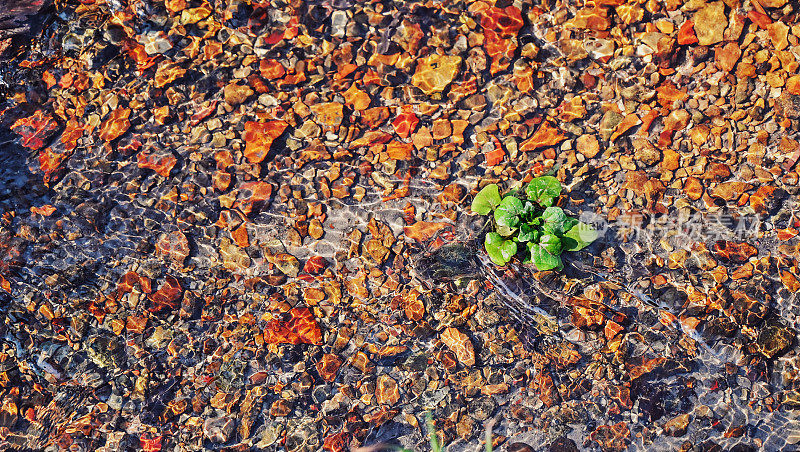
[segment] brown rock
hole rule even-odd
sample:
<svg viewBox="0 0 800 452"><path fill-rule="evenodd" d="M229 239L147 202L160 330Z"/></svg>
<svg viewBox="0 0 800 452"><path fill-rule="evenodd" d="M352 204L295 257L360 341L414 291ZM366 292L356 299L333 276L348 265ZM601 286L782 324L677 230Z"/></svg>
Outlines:
<svg viewBox="0 0 800 452"><path fill-rule="evenodd" d="M397 160L407 160L411 159L413 155L414 147L413 143L405 143L397 141L392 141L386 145L386 151L389 158Z"/></svg>
<svg viewBox="0 0 800 452"><path fill-rule="evenodd" d="M176 267L182 267L185 260L189 254L189 244L185 235L180 231L175 231L168 234L162 234L156 244L156 248L159 253L167 257L173 262Z"/></svg>
<svg viewBox="0 0 800 452"><path fill-rule="evenodd" d="M442 229L448 227L449 223L418 221L412 225L404 227L404 232L407 237L419 242L423 242L431 238Z"/></svg>
<svg viewBox="0 0 800 452"><path fill-rule="evenodd" d="M781 355L789 350L794 342L796 337L796 331L790 327L776 322L765 327L760 331L757 340L750 346L750 351L754 353L761 353L765 358L771 359Z"/></svg>
<svg viewBox="0 0 800 452"><path fill-rule="evenodd" d="M697 12L693 17L694 29L699 44L703 46L713 45L723 40L724 31L728 24L727 18L725 14L725 4L721 1L717 1L708 4Z"/></svg>
<svg viewBox="0 0 800 452"><path fill-rule="evenodd" d="M653 165L657 163L661 160L661 152L648 140L644 138L639 138L633 141L633 145L635 149L634 157L638 160L647 165Z"/></svg>
<svg viewBox="0 0 800 452"><path fill-rule="evenodd" d="M149 169L164 177L169 177L171 171L177 162L177 158L170 152L165 150L142 150L137 156L137 164L139 168Z"/></svg>
<svg viewBox="0 0 800 452"><path fill-rule="evenodd" d="M292 410L292 407L290 402L284 399L279 399L272 403L270 410L270 416L275 417L285 417L291 414Z"/></svg>
<svg viewBox="0 0 800 452"><path fill-rule="evenodd" d="M577 150L587 158L593 158L598 154L600 149L598 140L596 135L585 134L578 137L576 141Z"/></svg>
<svg viewBox="0 0 800 452"><path fill-rule="evenodd" d="M682 100L688 96L687 92L679 90L675 85L669 82L665 82L656 89L658 102L665 108L672 109L675 101Z"/></svg>
<svg viewBox="0 0 800 452"><path fill-rule="evenodd" d="M528 139L522 142L519 149L522 151L532 151L544 147L553 146L566 140L567 137L559 129L548 122L543 122L537 131Z"/></svg>
<svg viewBox="0 0 800 452"><path fill-rule="evenodd" d="M125 133L131 125L129 118L132 110L125 108L117 108L111 112L105 121L100 126L100 138L101 138L107 141L112 141Z"/></svg>
<svg viewBox="0 0 800 452"><path fill-rule="evenodd" d="M295 277L299 274L300 268L299 260L294 255L283 253L268 258L281 272L290 277Z"/></svg>
<svg viewBox="0 0 800 452"><path fill-rule="evenodd" d="M318 305L321 301L325 299L326 294L323 289L313 288L306 288L303 293L303 298L305 303L309 306L314 306Z"/></svg>
<svg viewBox="0 0 800 452"><path fill-rule="evenodd" d="M156 87L160 89L164 87L185 74L186 70L179 63L168 61L159 65L154 77Z"/></svg>
<svg viewBox="0 0 800 452"><path fill-rule="evenodd" d="M780 21L777 21L769 25L768 30L770 38L776 50L781 50L785 49L788 45L788 37L789 27L784 23Z"/></svg>
<svg viewBox="0 0 800 452"><path fill-rule="evenodd" d="M599 129L600 135L604 141L610 140L615 131L617 127L622 121L625 118L621 114L614 110L610 110L606 111L601 120L599 125Z"/></svg>
<svg viewBox="0 0 800 452"><path fill-rule="evenodd" d="M260 163L265 159L269 152L273 141L279 137L289 125L285 122L281 121L273 121L262 123L250 121L245 123L243 137L246 144L244 154L251 163Z"/></svg>
<svg viewBox="0 0 800 452"><path fill-rule="evenodd" d="M752 245L742 242L736 242L720 240L713 245L712 250L716 257L723 262L728 262L736 264L742 264L747 262L752 257L758 255L758 250Z"/></svg>
<svg viewBox="0 0 800 452"><path fill-rule="evenodd" d="M719 197L727 201L738 199L741 194L752 188L752 185L741 181L731 181L727 182L721 183L710 190L710 194L713 196Z"/></svg>
<svg viewBox="0 0 800 452"><path fill-rule="evenodd" d="M753 274L754 268L752 264L748 262L733 271L730 277L735 280L751 278Z"/></svg>
<svg viewBox="0 0 800 452"><path fill-rule="evenodd" d="M345 98L347 105L351 106L353 109L358 111L365 110L369 107L371 100L370 96L366 92L362 91L357 88L355 82L346 92L342 93Z"/></svg>
<svg viewBox="0 0 800 452"><path fill-rule="evenodd" d="M385 374L378 377L376 389L376 400L379 404L392 405L396 404L400 398L399 388L396 380Z"/></svg>
<svg viewBox="0 0 800 452"><path fill-rule="evenodd" d="M425 312L425 308L419 292L416 290L412 289L403 296L404 311L406 316L413 321L420 321L424 316Z"/></svg>
<svg viewBox="0 0 800 452"><path fill-rule="evenodd" d="M333 127L338 127L341 123L343 119L343 105L335 102L327 102L325 103L316 104L310 107L310 109L314 115L316 122L322 126Z"/></svg>
<svg viewBox="0 0 800 452"><path fill-rule="evenodd" d="M225 101L232 105L238 105L245 102L255 92L248 86L239 84L235 82L225 86L223 92Z"/></svg>
<svg viewBox="0 0 800 452"><path fill-rule="evenodd" d="M630 441L630 430L625 422L623 421L613 425L602 425L592 432L590 436L592 440L598 442L604 451L622 451L626 450Z"/></svg>
<svg viewBox="0 0 800 452"><path fill-rule="evenodd" d="M688 177L685 182L683 187L684 191L689 199L693 200L697 200L701 198L704 192L704 188L702 182L698 179L694 177Z"/></svg>
<svg viewBox="0 0 800 452"><path fill-rule="evenodd" d="M247 253L241 248L234 244L228 238L223 238L220 243L219 252L223 260L223 267L235 273L240 273L245 271L251 265L251 261Z"/></svg>
<svg viewBox="0 0 800 452"><path fill-rule="evenodd" d="M318 219L314 218L309 222L308 229L308 233L310 237L317 240L322 238L324 234L324 230L322 222Z"/></svg>
<svg viewBox="0 0 800 452"><path fill-rule="evenodd" d="M685 434L689 424L691 420L691 416L688 414L683 414L675 417L666 422L664 426L664 433L669 436L682 436Z"/></svg>
<svg viewBox="0 0 800 452"><path fill-rule="evenodd" d="M789 0L759 0L759 2L763 7L770 8L780 8L786 5L788 1Z"/></svg>
<svg viewBox="0 0 800 452"><path fill-rule="evenodd" d="M462 60L460 56L448 56L436 54L432 54L419 60L414 74L411 83L421 89L425 94L430 95L444 90L453 80L457 74Z"/></svg>
<svg viewBox="0 0 800 452"><path fill-rule="evenodd" d="M791 94L800 95L800 75L796 75L789 77L786 81L785 85L785 89Z"/></svg>
<svg viewBox="0 0 800 452"><path fill-rule="evenodd" d="M448 203L460 203L463 199L465 195L466 191L462 185L455 183L447 185L438 198L439 202L444 205Z"/></svg>
<svg viewBox="0 0 800 452"><path fill-rule="evenodd" d="M614 142L617 138L623 135L633 127L642 123L641 119L634 112L623 117L623 119L617 124L612 133L609 139L610 142Z"/></svg>
<svg viewBox="0 0 800 452"><path fill-rule="evenodd" d="M715 57L717 65L725 72L730 72L735 66L742 54L742 52L736 42L730 42L723 47L718 48L715 52Z"/></svg>
<svg viewBox="0 0 800 452"><path fill-rule="evenodd" d="M380 240L374 238L369 240L365 244L365 248L368 254L374 259L376 263L381 264L385 261L387 257L390 252L390 249L382 244Z"/></svg>
<svg viewBox="0 0 800 452"><path fill-rule="evenodd" d="M784 286L791 292L797 292L800 288L800 282L797 278L792 272L785 270L781 270L780 274L781 280Z"/></svg>
<svg viewBox="0 0 800 452"><path fill-rule="evenodd" d="M336 355L330 354L325 354L316 365L316 368L321 377L326 381L331 382L335 379L337 373L343 362L341 358Z"/></svg>
<svg viewBox="0 0 800 452"><path fill-rule="evenodd" d="M472 343L467 336L455 328L449 327L442 333L441 338L443 343L455 353L458 360L465 366L471 366L475 364L475 355Z"/></svg>

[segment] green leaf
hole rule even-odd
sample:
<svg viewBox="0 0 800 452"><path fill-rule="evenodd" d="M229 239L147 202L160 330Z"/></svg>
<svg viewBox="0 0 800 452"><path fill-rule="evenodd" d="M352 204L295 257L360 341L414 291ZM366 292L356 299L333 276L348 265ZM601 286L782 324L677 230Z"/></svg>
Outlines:
<svg viewBox="0 0 800 452"><path fill-rule="evenodd" d="M550 253L540 244L528 243L527 246L531 256L531 260L539 271L544 271L562 267L562 262L561 257Z"/></svg>
<svg viewBox="0 0 800 452"><path fill-rule="evenodd" d="M489 184L479 191L479 192L475 197L471 205L471 210L476 213L482 215L486 215L494 209L500 204L501 199L498 186L495 184Z"/></svg>
<svg viewBox="0 0 800 452"><path fill-rule="evenodd" d="M545 250L551 254L555 255L559 255L562 250L562 242L558 237L553 234L546 234L548 233L542 235L539 239L539 243Z"/></svg>
<svg viewBox="0 0 800 452"><path fill-rule="evenodd" d="M429 410L426 414L426 426L428 433L431 450L433 452L442 452L442 447L440 443L438 435L436 432L432 416Z"/></svg>
<svg viewBox="0 0 800 452"><path fill-rule="evenodd" d="M517 251L517 245L516 241L504 239L500 234L494 232L486 233L485 240L485 248L492 262L499 266L505 266L513 257Z"/></svg>
<svg viewBox="0 0 800 452"><path fill-rule="evenodd" d="M578 222L566 232L563 237L564 250L569 251L577 251L583 249L597 239L598 233L592 226L582 222Z"/></svg>
<svg viewBox="0 0 800 452"><path fill-rule="evenodd" d="M516 229L520 222L519 216L523 210L523 204L521 200L513 196L506 196L500 203L494 212L495 221L498 227L498 231L503 235L509 235ZM506 230L509 234L505 234Z"/></svg>
<svg viewBox="0 0 800 452"><path fill-rule="evenodd" d="M544 230L560 236L566 232L566 228L565 228L568 218L564 211L559 207L549 207L544 210L541 217L545 221L543 228Z"/></svg>
<svg viewBox="0 0 800 452"><path fill-rule="evenodd" d="M524 223L520 225L520 231L516 239L521 242L535 241L538 239L539 231L532 225L528 223Z"/></svg>
<svg viewBox="0 0 800 452"><path fill-rule="evenodd" d="M564 231L568 231L573 227L579 223L579 221L575 218L567 216L567 217L564 223Z"/></svg>
<svg viewBox="0 0 800 452"><path fill-rule="evenodd" d="M552 206L555 200L560 196L562 188L560 182L554 176L541 176L533 179L526 188L526 193L529 199L538 203L544 207Z"/></svg>

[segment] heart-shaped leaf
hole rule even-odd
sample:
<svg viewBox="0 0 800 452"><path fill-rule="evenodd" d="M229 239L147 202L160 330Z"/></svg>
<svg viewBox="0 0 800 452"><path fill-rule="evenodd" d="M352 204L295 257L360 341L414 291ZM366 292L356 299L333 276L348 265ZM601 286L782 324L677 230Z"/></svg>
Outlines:
<svg viewBox="0 0 800 452"><path fill-rule="evenodd" d="M544 207L550 207L561 194L561 184L554 176L541 176L533 179L526 187L526 193L529 199L538 203Z"/></svg>
<svg viewBox="0 0 800 452"><path fill-rule="evenodd" d="M562 261L560 256L551 254L540 244L528 243L527 247L531 257L530 259L539 271L544 271L562 267Z"/></svg>
<svg viewBox="0 0 800 452"><path fill-rule="evenodd" d="M541 235L539 239L539 243L545 250L551 254L555 255L559 255L562 250L562 242L557 236L553 234L546 233Z"/></svg>
<svg viewBox="0 0 800 452"><path fill-rule="evenodd" d="M523 210L523 204L521 200L513 196L506 196L500 203L494 212L494 218L500 234L504 235L509 235L519 226L520 220L519 216Z"/></svg>
<svg viewBox="0 0 800 452"><path fill-rule="evenodd" d="M544 220L544 224L543 229L556 235L561 236L567 231L565 227L568 220L568 218L564 211L559 207L547 207L542 214L541 218Z"/></svg>
<svg viewBox="0 0 800 452"><path fill-rule="evenodd" d="M479 191L473 200L471 207L471 210L476 213L482 215L486 215L494 209L500 204L501 199L498 186L495 184L489 184Z"/></svg>
<svg viewBox="0 0 800 452"><path fill-rule="evenodd" d="M598 233L592 226L582 222L578 222L573 226L564 234L562 242L566 251L577 251L584 248L597 239Z"/></svg>
<svg viewBox="0 0 800 452"><path fill-rule="evenodd" d="M505 266L513 257L517 251L517 243L512 240L504 239L499 233L491 232L486 234L484 243L486 251L493 263L499 266Z"/></svg>

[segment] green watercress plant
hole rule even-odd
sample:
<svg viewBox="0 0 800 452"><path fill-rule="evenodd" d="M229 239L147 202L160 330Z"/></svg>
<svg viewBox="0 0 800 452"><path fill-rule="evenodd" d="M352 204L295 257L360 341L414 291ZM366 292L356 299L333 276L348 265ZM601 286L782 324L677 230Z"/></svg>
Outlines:
<svg viewBox="0 0 800 452"><path fill-rule="evenodd" d="M563 268L561 254L565 251L577 251L584 248L594 241L598 235L597 231L591 226L567 215L562 208L554 205L562 190L560 182L553 176L542 176L532 180L525 188L524 198L513 195L501 197L497 184L488 184L475 196L471 207L473 212L482 215L493 213L495 231L486 234L484 244L486 251L493 263L500 266L506 265L512 258L521 253L523 263L533 263L539 271Z"/></svg>

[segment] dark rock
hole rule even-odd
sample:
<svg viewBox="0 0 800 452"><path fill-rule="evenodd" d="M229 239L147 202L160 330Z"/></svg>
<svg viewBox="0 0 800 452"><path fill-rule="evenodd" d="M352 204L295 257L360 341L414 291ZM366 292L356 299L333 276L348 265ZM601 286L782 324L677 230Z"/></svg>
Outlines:
<svg viewBox="0 0 800 452"><path fill-rule="evenodd" d="M470 409L470 413L473 418L478 421L484 421L490 417L497 407L497 403L492 396L486 396L475 400L471 405Z"/></svg>
<svg viewBox="0 0 800 452"><path fill-rule="evenodd" d="M791 328L778 322L772 324L767 326L761 330L755 343L750 346L750 353L759 353L769 359L779 356L788 351L794 342L796 332Z"/></svg>
<svg viewBox="0 0 800 452"><path fill-rule="evenodd" d="M440 283L446 281L458 280L468 278L474 278L478 276L479 272L479 268L475 258L476 254L476 249L467 245L459 243L445 245L433 252L418 259L414 267L416 274L422 279L424 283Z"/></svg>
<svg viewBox="0 0 800 452"><path fill-rule="evenodd" d="M562 436L558 438L549 445L548 450L550 452L576 452L579 450L575 442L568 438Z"/></svg>
<svg viewBox="0 0 800 452"><path fill-rule="evenodd" d="M47 2L44 0L34 0L30 1L18 0L0 0L0 39L4 39L14 35L25 33L30 31L30 24L29 17L38 13L44 6Z"/></svg>
<svg viewBox="0 0 800 452"><path fill-rule="evenodd" d="M792 94L785 90L784 90L782 95L775 101L776 111L783 116L790 118L800 118L800 96Z"/></svg>
<svg viewBox="0 0 800 452"><path fill-rule="evenodd" d="M703 330L703 335L707 337L734 337L738 331L738 326L731 320L725 317L720 317L718 318L714 318L707 322Z"/></svg>
<svg viewBox="0 0 800 452"><path fill-rule="evenodd" d="M508 445L506 449L507 452L534 452L534 449L526 443L519 442L515 442Z"/></svg>

